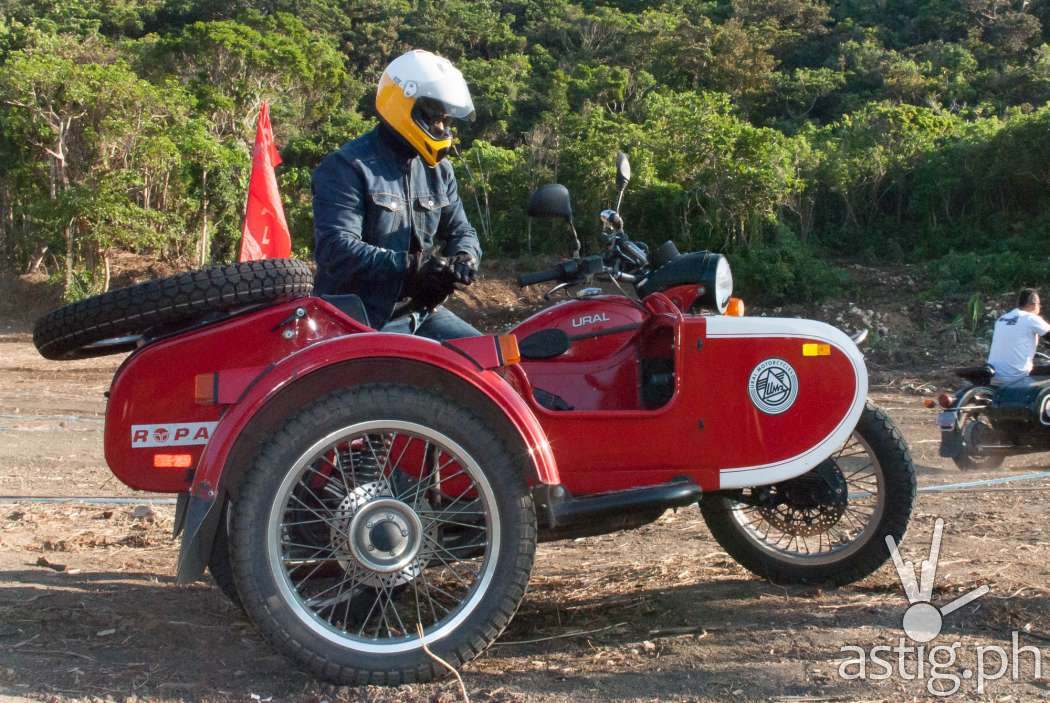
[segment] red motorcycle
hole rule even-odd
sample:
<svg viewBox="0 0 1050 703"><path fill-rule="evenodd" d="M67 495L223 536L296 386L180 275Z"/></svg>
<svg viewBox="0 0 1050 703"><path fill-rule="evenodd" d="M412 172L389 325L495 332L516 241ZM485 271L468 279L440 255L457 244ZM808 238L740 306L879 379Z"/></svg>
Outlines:
<svg viewBox="0 0 1050 703"><path fill-rule="evenodd" d="M903 439L887 416L868 401L864 358L852 338L820 322L745 316L731 300L732 276L726 258L713 252L679 253L670 242L653 253L630 239L616 210L603 211L603 252L587 257L576 255L550 270L520 277L523 286L545 282L573 296L521 322L508 334L446 341L377 332L369 327L357 297L312 298L310 270L295 260L262 261L205 269L118 290L59 309L37 322L37 348L48 358L74 358L133 350L116 373L108 397L104 453L116 477L137 490L177 493L176 532L183 533L177 578L193 582L207 567L224 592L242 607L274 647L322 679L341 683L400 684L444 675L423 645L456 667L478 656L505 628L526 592L537 542L636 528L672 509L697 503L714 537L734 559L761 577L784 583L846 584L869 574L888 559L887 536L902 539L915 496L914 467ZM567 189L553 184L534 193L529 215L573 219ZM608 295L585 284L602 278L637 294ZM631 174L621 154L617 208Z"/></svg>

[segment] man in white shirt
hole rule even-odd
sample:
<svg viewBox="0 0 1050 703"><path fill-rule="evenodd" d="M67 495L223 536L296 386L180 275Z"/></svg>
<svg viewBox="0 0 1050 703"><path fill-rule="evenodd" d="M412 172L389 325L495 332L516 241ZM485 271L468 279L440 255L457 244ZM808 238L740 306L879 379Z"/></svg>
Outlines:
<svg viewBox="0 0 1050 703"><path fill-rule="evenodd" d="M992 382L997 385L1005 385L1027 376L1031 370L1039 337L1050 331L1050 325L1040 315L1041 308L1039 295L1034 289L1026 288L1020 291L1016 308L1000 317L995 324L988 362L996 371Z"/></svg>

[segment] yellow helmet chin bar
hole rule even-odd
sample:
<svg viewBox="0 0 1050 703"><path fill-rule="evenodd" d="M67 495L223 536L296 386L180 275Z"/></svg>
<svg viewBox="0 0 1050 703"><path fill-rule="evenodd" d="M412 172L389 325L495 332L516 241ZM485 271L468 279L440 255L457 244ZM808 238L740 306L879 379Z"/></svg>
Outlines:
<svg viewBox="0 0 1050 703"><path fill-rule="evenodd" d="M413 116L416 100L415 96L406 96L404 90L385 72L380 80L376 97L376 109L383 121L405 139L417 152L428 166L434 167L444 158L453 143L450 133L446 138L437 139L433 137L417 123Z"/></svg>

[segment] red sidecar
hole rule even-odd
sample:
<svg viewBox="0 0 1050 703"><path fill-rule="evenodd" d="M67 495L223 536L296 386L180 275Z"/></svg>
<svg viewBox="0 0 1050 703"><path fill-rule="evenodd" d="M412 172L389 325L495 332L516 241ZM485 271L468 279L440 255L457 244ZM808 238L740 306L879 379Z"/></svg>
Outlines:
<svg viewBox="0 0 1050 703"><path fill-rule="evenodd" d="M915 492L914 470L904 441L885 415L866 401L868 375L855 341L828 325L812 321L724 315L732 279L724 257L706 252L682 254L667 244L652 256L627 238L617 213L605 212L607 251L522 277L522 284L552 281L564 289L601 276L634 286L639 299L588 289L521 322L510 334L445 341L376 332L367 326L357 299L309 297L309 269L295 261L262 261L208 269L117 291L59 309L38 322L34 339L45 357L69 358L134 349L115 375L106 407L105 454L113 473L133 488L179 494L175 529L183 531L178 577L184 582L199 578L206 567L230 598L240 603L272 645L320 677L336 682L395 684L443 675L422 644L455 666L480 654L504 629L525 593L537 542L634 528L656 520L667 509L698 503L711 532L729 554L758 575L782 582L846 583L869 574L888 558L886 536L903 537ZM559 215L566 203L540 197L530 213Z"/></svg>

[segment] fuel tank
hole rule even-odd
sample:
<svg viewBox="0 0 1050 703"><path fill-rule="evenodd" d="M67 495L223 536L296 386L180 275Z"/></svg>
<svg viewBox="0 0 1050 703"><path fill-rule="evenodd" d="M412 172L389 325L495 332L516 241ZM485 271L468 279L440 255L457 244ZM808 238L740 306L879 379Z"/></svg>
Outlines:
<svg viewBox="0 0 1050 703"><path fill-rule="evenodd" d="M644 306L623 296L600 295L587 298L562 302L533 315L520 323L511 331L520 341L537 332L550 329L559 329L569 337L570 346L567 352L543 363L567 363L589 361L607 357L617 351L634 338L650 314Z"/></svg>
<svg viewBox="0 0 1050 703"><path fill-rule="evenodd" d="M561 410L613 410L638 408L640 403L638 338L650 314L643 305L624 297L603 295L559 303L528 318L512 330L522 344L530 335L547 330L560 330L568 337L569 347L564 353L542 360L523 360L521 366L526 373L533 388L539 390L538 396L547 398L546 407Z"/></svg>

